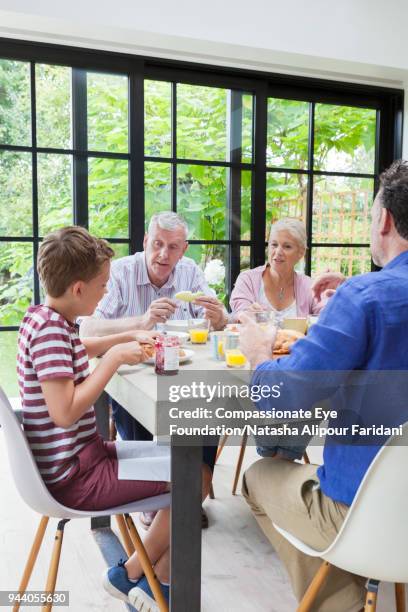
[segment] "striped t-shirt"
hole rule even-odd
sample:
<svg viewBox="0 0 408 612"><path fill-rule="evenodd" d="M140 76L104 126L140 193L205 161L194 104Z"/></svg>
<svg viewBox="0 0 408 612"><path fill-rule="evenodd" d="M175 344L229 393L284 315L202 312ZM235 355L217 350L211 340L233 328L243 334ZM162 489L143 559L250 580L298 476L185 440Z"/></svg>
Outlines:
<svg viewBox="0 0 408 612"><path fill-rule="evenodd" d="M191 258L183 257L178 261L165 284L161 287L156 287L152 284L148 275L144 251L112 261L110 277L108 284L108 292L102 299L95 310L94 317L110 319L143 315L154 300L164 297L172 299L177 292L189 290L193 292L202 291L204 294L214 296L214 291L209 288L202 271ZM194 304L178 302L176 311L169 319L184 319L200 317L204 316L204 309Z"/></svg>
<svg viewBox="0 0 408 612"><path fill-rule="evenodd" d="M78 335L76 328L57 312L46 306L31 306L26 313L19 330L17 363L18 378L23 410L23 425L26 436L41 474L46 483L54 483L68 476L73 467L74 458L81 448L97 436L95 415L93 406L74 424L66 429L56 426L50 417L42 392L40 383L47 380L65 378L73 379L75 386L85 380L89 373L87 352Z"/></svg>

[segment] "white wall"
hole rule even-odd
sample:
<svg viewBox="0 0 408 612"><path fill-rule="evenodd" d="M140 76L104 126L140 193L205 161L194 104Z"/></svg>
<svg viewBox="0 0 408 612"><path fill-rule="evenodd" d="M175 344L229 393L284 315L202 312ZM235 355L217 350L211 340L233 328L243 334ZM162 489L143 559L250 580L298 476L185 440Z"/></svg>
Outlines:
<svg viewBox="0 0 408 612"><path fill-rule="evenodd" d="M405 31L408 20L408 1L400 0L326 0L208 0L197 2L190 0L152 0L148 2L133 0L72 0L68 3L54 0L0 0L0 36L38 40L166 57L294 74L316 76L405 88L408 94L408 38ZM405 142L408 143L408 129L407 125ZM405 154L408 158L408 145Z"/></svg>

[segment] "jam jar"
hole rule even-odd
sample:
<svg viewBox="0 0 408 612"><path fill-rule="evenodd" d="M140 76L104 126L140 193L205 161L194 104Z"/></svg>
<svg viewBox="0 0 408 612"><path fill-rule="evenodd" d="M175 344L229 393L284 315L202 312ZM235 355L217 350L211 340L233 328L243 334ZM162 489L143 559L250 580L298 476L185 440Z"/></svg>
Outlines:
<svg viewBox="0 0 408 612"><path fill-rule="evenodd" d="M155 354L155 372L159 375L174 375L178 373L179 369L179 340L176 336L166 335L160 335L156 337L155 346L156 353Z"/></svg>

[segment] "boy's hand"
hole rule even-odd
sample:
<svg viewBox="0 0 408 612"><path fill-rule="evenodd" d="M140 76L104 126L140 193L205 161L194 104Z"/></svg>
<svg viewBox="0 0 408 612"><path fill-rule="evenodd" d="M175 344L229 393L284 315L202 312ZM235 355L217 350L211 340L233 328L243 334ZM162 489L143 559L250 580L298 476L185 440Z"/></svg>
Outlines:
<svg viewBox="0 0 408 612"><path fill-rule="evenodd" d="M130 342L126 342L116 345L109 350L106 355L112 355L116 359L117 363L117 367L124 364L129 365L136 365L142 362L146 359L146 355L138 341L132 341Z"/></svg>
<svg viewBox="0 0 408 612"><path fill-rule="evenodd" d="M132 332L131 331L131 336L134 336L134 340L140 343L154 345L155 338L157 337L158 333L157 331L152 331L136 330Z"/></svg>

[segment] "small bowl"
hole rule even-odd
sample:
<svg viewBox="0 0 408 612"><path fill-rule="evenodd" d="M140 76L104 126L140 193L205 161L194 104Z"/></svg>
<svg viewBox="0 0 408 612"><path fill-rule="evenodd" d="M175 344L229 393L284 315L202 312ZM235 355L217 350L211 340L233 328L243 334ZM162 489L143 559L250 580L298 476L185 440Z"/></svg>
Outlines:
<svg viewBox="0 0 408 612"><path fill-rule="evenodd" d="M165 331L172 331L187 332L191 327L191 319L171 319L166 322L165 327ZM194 319L194 327L199 327L203 325L206 320L202 318Z"/></svg>

